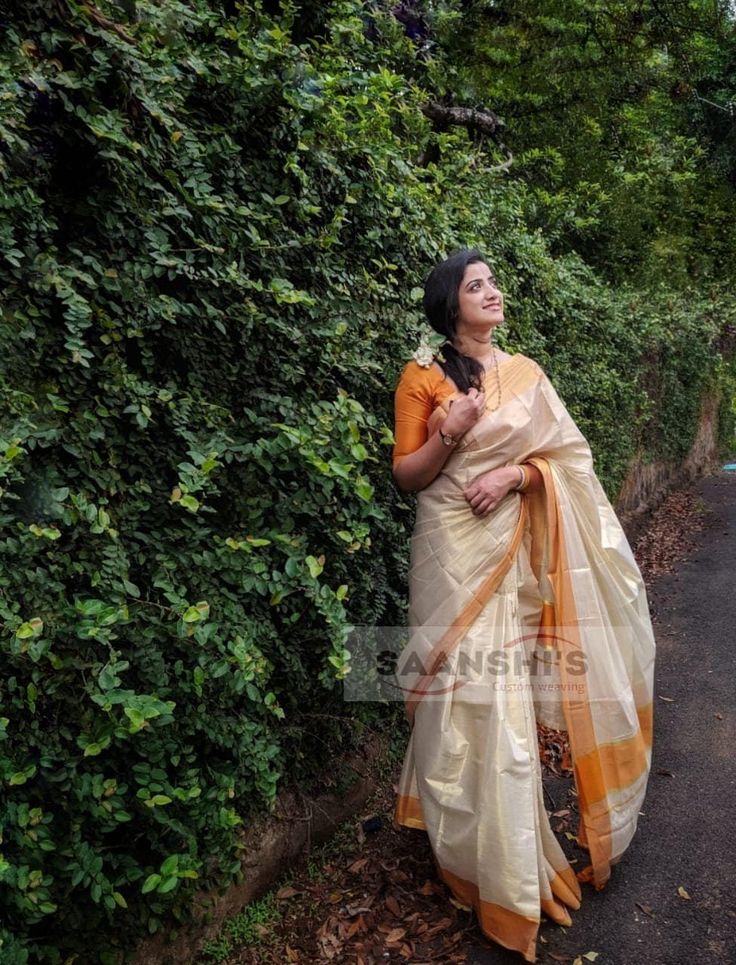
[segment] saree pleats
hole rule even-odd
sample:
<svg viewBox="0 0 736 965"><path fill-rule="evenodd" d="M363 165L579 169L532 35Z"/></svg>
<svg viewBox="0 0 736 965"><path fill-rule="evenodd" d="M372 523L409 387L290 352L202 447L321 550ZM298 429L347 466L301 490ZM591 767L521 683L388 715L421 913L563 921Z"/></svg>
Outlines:
<svg viewBox="0 0 736 965"><path fill-rule="evenodd" d="M501 364L502 406L480 418L433 482L418 494L416 523L411 543L409 641L400 661L400 679L412 728L400 780L395 819L402 825L427 830L440 875L459 901L473 907L485 934L533 962L541 913L564 925L581 900L578 880L550 827L544 806L536 722L568 729L580 806L580 842L589 849L591 864L581 877L601 888L634 834L650 765L654 642L643 583L622 529L594 473L590 449L538 365L520 354ZM532 461L543 475L544 491L527 494L510 493L491 515L475 517L462 492L474 478L498 466ZM434 414L429 426L444 416L452 395Z"/></svg>

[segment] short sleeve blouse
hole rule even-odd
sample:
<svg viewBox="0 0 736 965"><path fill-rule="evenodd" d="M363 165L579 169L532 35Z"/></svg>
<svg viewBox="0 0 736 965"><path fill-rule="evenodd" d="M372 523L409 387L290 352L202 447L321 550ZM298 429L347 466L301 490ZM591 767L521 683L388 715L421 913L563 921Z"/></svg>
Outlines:
<svg viewBox="0 0 736 965"><path fill-rule="evenodd" d="M394 469L403 457L421 448L428 439L427 424L433 411L449 396L455 391L454 383L445 376L438 364L434 363L428 367L421 366L414 360L410 360L403 369L396 388L394 401L395 417L393 460Z"/></svg>

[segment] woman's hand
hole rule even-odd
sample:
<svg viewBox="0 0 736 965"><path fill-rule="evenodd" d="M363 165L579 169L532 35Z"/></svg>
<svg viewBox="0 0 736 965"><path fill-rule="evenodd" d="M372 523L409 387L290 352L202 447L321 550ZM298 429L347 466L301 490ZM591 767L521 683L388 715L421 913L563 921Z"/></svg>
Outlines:
<svg viewBox="0 0 736 965"><path fill-rule="evenodd" d="M492 470L478 477L464 490L464 494L475 515L481 517L485 516L497 508L500 503L519 482L519 473L514 466L506 466Z"/></svg>
<svg viewBox="0 0 736 965"><path fill-rule="evenodd" d="M440 438L439 432L433 430L426 442L418 449L402 457L399 462L393 469L393 476L399 489L404 492L420 491L436 479L452 450ZM484 392L471 387L467 394L461 394L449 402L448 411L441 425L442 431L458 440L478 421L485 411L486 397Z"/></svg>
<svg viewBox="0 0 736 965"><path fill-rule="evenodd" d="M467 392L452 400L449 404L448 414L443 423L443 431L458 439L475 424L484 413L486 404L485 392L472 387Z"/></svg>

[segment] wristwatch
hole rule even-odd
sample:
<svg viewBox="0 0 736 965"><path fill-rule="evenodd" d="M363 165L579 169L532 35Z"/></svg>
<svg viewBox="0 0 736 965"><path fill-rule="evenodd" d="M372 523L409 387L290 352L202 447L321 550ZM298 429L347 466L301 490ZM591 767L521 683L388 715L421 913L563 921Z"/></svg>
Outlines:
<svg viewBox="0 0 736 965"><path fill-rule="evenodd" d="M442 443L447 446L455 446L460 440L448 433L444 433L440 427L439 432Z"/></svg>

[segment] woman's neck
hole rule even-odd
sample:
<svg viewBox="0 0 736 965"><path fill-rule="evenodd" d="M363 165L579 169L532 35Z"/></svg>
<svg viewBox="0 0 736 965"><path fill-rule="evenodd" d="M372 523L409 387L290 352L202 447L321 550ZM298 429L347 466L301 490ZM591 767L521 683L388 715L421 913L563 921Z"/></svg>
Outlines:
<svg viewBox="0 0 736 965"><path fill-rule="evenodd" d="M462 354L473 358L482 363L487 363L492 362L496 350L492 343L492 330L488 337L484 337L469 335L463 335L456 337L453 343L454 347Z"/></svg>

